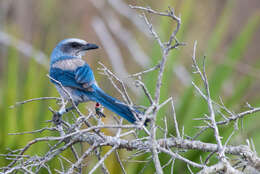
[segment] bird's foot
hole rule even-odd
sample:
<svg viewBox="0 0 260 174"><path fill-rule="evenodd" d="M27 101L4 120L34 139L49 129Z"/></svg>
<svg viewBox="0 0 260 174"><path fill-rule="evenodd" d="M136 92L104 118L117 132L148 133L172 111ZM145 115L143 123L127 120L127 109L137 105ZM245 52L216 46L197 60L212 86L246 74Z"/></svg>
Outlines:
<svg viewBox="0 0 260 174"><path fill-rule="evenodd" d="M61 125L62 121L62 114L59 112L54 111L50 106L49 109L52 113L53 114L53 118L52 118L51 122L53 122L56 126Z"/></svg>
<svg viewBox="0 0 260 174"><path fill-rule="evenodd" d="M148 126L148 125L151 121L151 119L146 117L144 118L145 117L141 117L141 115L137 115L135 116L139 119L140 123L144 125L144 126Z"/></svg>
<svg viewBox="0 0 260 174"><path fill-rule="evenodd" d="M61 124L62 122L62 115L58 112L54 112L53 115L52 121L56 126Z"/></svg>
<svg viewBox="0 0 260 174"><path fill-rule="evenodd" d="M147 124L151 122L151 119L147 118L146 118L144 122L144 125L147 126L149 125Z"/></svg>

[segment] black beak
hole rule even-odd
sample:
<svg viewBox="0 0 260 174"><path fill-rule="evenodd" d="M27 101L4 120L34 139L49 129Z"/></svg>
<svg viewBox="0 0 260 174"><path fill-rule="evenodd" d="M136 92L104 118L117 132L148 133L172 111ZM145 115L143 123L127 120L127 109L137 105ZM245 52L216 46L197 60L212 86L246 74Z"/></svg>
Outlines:
<svg viewBox="0 0 260 174"><path fill-rule="evenodd" d="M87 43L87 44L82 46L82 50L88 50L100 48L95 44Z"/></svg>

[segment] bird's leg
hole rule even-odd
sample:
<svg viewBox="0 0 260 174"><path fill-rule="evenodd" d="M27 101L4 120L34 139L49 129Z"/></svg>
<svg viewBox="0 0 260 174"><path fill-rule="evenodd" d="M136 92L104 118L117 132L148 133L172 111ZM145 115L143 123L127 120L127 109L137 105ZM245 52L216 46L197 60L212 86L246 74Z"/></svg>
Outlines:
<svg viewBox="0 0 260 174"><path fill-rule="evenodd" d="M74 109L76 109L76 108L78 105L78 103L75 103L75 106L72 106L64 109L66 110L63 112L63 114L68 112Z"/></svg>
<svg viewBox="0 0 260 174"><path fill-rule="evenodd" d="M59 112L55 112L53 115L52 122L56 125L60 125L62 121L61 116L62 116Z"/></svg>
<svg viewBox="0 0 260 174"><path fill-rule="evenodd" d="M62 106L59 111L59 114L62 115L74 109L76 109L76 107L77 107L79 103L78 102L74 102L73 106L66 108L66 103L62 103Z"/></svg>
<svg viewBox="0 0 260 174"><path fill-rule="evenodd" d="M67 102L65 102L62 98L61 105L62 105L59 111L54 113L53 115L53 119L52 120L55 125L60 125L62 121L61 116L65 113L66 109L66 106Z"/></svg>
<svg viewBox="0 0 260 174"><path fill-rule="evenodd" d="M67 102L62 102L62 105L59 111L57 112L61 115L63 115L66 111L66 106Z"/></svg>
<svg viewBox="0 0 260 174"><path fill-rule="evenodd" d="M62 106L61 109L57 112L53 111L51 108L49 108L53 114L52 122L54 123L57 129L57 130L60 134L60 136L65 136L65 134L62 124L61 126L62 121L61 116L63 116L59 113L65 108L66 104L62 98L62 104L61 102Z"/></svg>
<svg viewBox="0 0 260 174"><path fill-rule="evenodd" d="M62 101L62 105L59 111L53 114L53 118L52 121L53 121L55 125L57 125L61 124L62 120L62 115L74 109L78 106L78 103L75 103L75 106L73 106L66 108L66 106L67 102Z"/></svg>

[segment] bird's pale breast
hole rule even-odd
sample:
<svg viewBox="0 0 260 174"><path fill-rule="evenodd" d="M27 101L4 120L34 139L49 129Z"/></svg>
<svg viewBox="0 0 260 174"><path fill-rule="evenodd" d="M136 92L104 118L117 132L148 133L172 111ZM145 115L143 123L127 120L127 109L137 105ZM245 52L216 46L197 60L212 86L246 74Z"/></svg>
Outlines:
<svg viewBox="0 0 260 174"><path fill-rule="evenodd" d="M58 68L64 70L74 71L75 70L79 67L83 66L85 63L85 61L80 58L75 58L71 59L68 59L60 60L56 62L53 65L52 63L52 68Z"/></svg>
<svg viewBox="0 0 260 174"><path fill-rule="evenodd" d="M79 58L76 58L72 59L66 59L57 61L53 64L52 64L51 68L57 68L66 71L73 71L80 67L84 66L86 64L85 61ZM64 86L64 89L63 89L58 85L56 83L56 87L58 91L63 99L68 100L70 99L70 97L72 98L74 102L79 102L88 101L89 99L84 95L80 94L81 92L70 87ZM68 92L69 94L71 96L68 96ZM66 92L64 90L65 88ZM61 82L62 84L62 81Z"/></svg>

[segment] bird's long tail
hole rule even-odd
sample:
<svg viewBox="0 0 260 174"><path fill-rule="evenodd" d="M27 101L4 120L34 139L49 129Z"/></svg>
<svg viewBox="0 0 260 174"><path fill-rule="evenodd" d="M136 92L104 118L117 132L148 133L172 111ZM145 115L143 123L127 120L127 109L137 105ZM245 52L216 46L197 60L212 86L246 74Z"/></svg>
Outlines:
<svg viewBox="0 0 260 174"><path fill-rule="evenodd" d="M108 95L101 89L97 87L94 91L95 91L94 93L93 100L99 103L108 109L122 117L132 123L135 123L136 119L136 118L133 114L133 113L138 114L135 116L137 116L142 113L138 110L132 111L131 110L128 106L124 104L120 101Z"/></svg>

